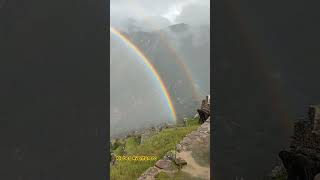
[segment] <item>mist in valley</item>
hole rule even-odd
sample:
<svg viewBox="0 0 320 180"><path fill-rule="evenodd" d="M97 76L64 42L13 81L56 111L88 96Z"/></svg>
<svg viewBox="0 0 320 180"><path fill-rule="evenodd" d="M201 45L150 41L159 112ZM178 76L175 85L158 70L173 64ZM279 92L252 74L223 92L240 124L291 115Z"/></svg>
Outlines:
<svg viewBox="0 0 320 180"><path fill-rule="evenodd" d="M154 2L146 1L138 1L132 2L122 0L118 1L113 0L110 5L111 9L111 26L119 31L129 39L134 45L140 49L154 67L163 81L170 96L177 115L177 121L180 122L186 117L193 117L196 112L196 108L200 107L201 98L210 93L210 12L209 5L211 1L203 0L182 1L182 0ZM110 102L111 136L114 136L126 132L165 123L171 124L175 122L159 82L155 78L154 74L147 67L142 61L138 54L118 37L111 33L110 38Z"/></svg>

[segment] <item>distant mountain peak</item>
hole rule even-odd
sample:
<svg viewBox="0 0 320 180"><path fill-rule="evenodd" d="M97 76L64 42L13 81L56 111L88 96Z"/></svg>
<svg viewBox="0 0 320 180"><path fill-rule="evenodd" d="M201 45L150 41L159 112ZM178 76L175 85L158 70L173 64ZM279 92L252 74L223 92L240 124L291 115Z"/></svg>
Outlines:
<svg viewBox="0 0 320 180"><path fill-rule="evenodd" d="M178 23L180 24L176 24L169 26L169 29L173 32L183 32L187 30L188 30L189 26L187 24L183 23Z"/></svg>

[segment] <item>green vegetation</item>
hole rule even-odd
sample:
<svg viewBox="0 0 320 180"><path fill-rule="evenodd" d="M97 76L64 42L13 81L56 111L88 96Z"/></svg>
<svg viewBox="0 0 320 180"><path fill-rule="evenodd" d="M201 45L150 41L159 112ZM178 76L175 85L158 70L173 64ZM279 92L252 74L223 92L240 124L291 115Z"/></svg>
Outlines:
<svg viewBox="0 0 320 180"><path fill-rule="evenodd" d="M131 152L135 151L135 150L139 144L140 143L140 139L142 138L134 137L129 137L126 141L125 148L127 152Z"/></svg>
<svg viewBox="0 0 320 180"><path fill-rule="evenodd" d="M279 176L275 178L273 179L275 180L287 180L287 175L285 174L283 174Z"/></svg>
<svg viewBox="0 0 320 180"><path fill-rule="evenodd" d="M286 180L288 179L284 176L282 177L278 177L273 180Z"/></svg>
<svg viewBox="0 0 320 180"><path fill-rule="evenodd" d="M199 118L188 118L186 121L186 126L189 127L187 126L192 126L199 125Z"/></svg>
<svg viewBox="0 0 320 180"><path fill-rule="evenodd" d="M169 179L170 177L167 173L163 172L160 172L156 177L157 180L165 179Z"/></svg>
<svg viewBox="0 0 320 180"><path fill-rule="evenodd" d="M124 154L123 147L125 146L122 145L120 146L113 151L115 154L119 155L123 155Z"/></svg>
<svg viewBox="0 0 320 180"><path fill-rule="evenodd" d="M125 147L125 152L127 156L133 155L150 156L155 156L160 159L169 151L175 148L176 144L182 140L184 136L195 130L199 127L198 119L190 119L187 127L179 127L164 129L160 133L156 134L145 140L144 144L139 144L140 139L136 137L131 137L127 138L124 144L118 146L113 152L118 155L122 155L124 152L120 150L122 146ZM117 161L115 165L111 167L111 180L130 180L137 179L142 173L155 164L156 160L151 161Z"/></svg>
<svg viewBox="0 0 320 180"><path fill-rule="evenodd" d="M112 152L118 155L122 155L124 154L124 150L123 152L125 142L123 141L118 140L120 139L116 139L115 142L110 144L111 150L110 148L110 152Z"/></svg>

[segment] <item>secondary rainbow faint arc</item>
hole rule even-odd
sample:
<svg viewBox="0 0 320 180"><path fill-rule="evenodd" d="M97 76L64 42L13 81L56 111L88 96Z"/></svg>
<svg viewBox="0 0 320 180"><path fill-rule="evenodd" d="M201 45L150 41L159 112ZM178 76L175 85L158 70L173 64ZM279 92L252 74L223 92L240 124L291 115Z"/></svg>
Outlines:
<svg viewBox="0 0 320 180"><path fill-rule="evenodd" d="M110 27L110 32L117 36L118 37L124 42L132 49L133 49L141 59L143 62L152 73L152 74L156 79L160 86L161 90L162 91L172 115L172 117L175 123L176 123L177 119L175 110L171 99L167 89L163 81L158 73L152 64L151 64L149 59L144 55L140 49L136 46L124 35L113 27Z"/></svg>

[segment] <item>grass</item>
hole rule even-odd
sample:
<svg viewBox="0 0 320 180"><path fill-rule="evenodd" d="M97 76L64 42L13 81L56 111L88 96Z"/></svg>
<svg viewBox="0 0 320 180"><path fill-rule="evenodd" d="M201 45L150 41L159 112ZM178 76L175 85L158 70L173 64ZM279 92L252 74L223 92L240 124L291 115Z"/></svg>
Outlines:
<svg viewBox="0 0 320 180"><path fill-rule="evenodd" d="M130 137L126 140L125 147L125 148L127 152L132 152L136 150L134 149L136 149L140 142L140 138L134 137Z"/></svg>
<svg viewBox="0 0 320 180"><path fill-rule="evenodd" d="M169 179L170 177L167 173L163 172L160 172L156 177L157 180L165 179Z"/></svg>
<svg viewBox="0 0 320 180"><path fill-rule="evenodd" d="M282 175L273 179L274 180L287 180L287 175L285 174Z"/></svg>
<svg viewBox="0 0 320 180"><path fill-rule="evenodd" d="M118 146L113 152L118 155L123 155L124 154L123 147L125 146L122 145L120 146Z"/></svg>
<svg viewBox="0 0 320 180"><path fill-rule="evenodd" d="M139 144L138 139L133 137L131 137L126 140L125 147L127 155L134 155L155 156L160 160L165 154L165 153L175 148L176 144L182 140L184 136L195 130L199 127L198 119L190 119L187 127L180 127L165 129L147 139L143 144ZM145 171L150 167L151 167L155 164L156 160L152 161L117 161L115 165L111 167L111 180L132 180L136 179ZM122 146L120 146L113 152L116 154L122 152L117 149Z"/></svg>
<svg viewBox="0 0 320 180"><path fill-rule="evenodd" d="M199 125L199 118L188 118L186 121L186 126L192 126Z"/></svg>

